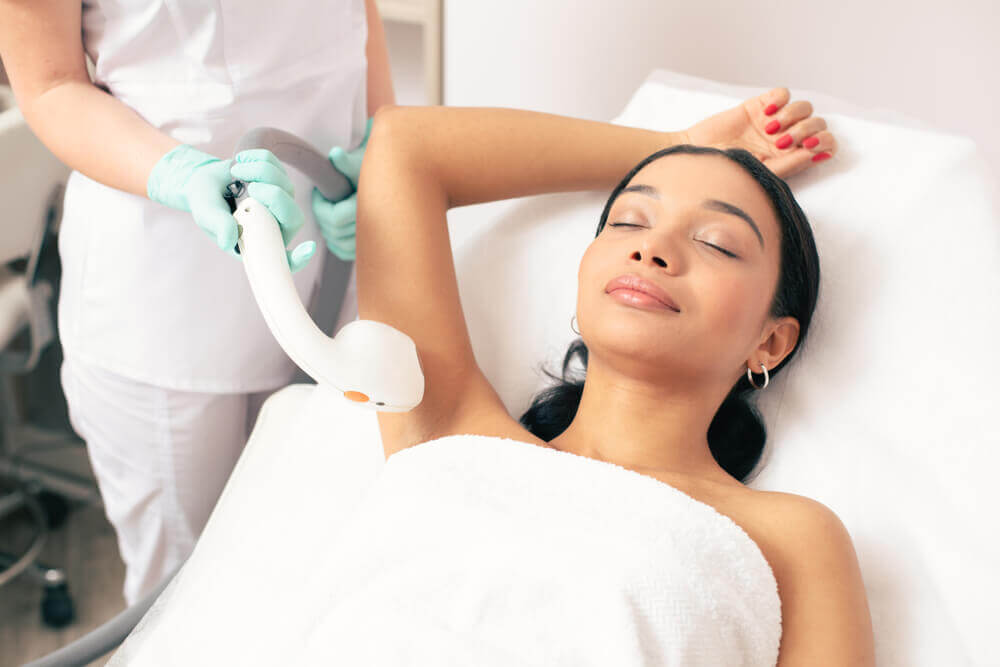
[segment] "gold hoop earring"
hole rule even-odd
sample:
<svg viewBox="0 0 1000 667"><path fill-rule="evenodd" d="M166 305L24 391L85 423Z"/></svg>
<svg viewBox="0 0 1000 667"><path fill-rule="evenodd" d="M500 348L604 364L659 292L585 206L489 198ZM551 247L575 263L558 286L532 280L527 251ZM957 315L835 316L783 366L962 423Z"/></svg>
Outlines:
<svg viewBox="0 0 1000 667"><path fill-rule="evenodd" d="M575 313L574 315L571 319L571 330L573 330L577 335L581 335L579 330L576 329L574 325L576 318Z"/></svg>
<svg viewBox="0 0 1000 667"><path fill-rule="evenodd" d="M758 388L753 379L751 369L747 366L747 376L750 383L755 389L762 390L768 386L769 380L769 376L767 367L762 363L760 365L765 378L764 384Z"/></svg>

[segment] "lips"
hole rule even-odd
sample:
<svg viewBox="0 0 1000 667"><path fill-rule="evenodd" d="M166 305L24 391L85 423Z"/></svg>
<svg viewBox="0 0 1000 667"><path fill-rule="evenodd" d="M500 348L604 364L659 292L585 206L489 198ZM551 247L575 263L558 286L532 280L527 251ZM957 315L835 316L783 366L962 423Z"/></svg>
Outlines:
<svg viewBox="0 0 1000 667"><path fill-rule="evenodd" d="M634 273L619 275L607 284L605 289L606 293L610 293L618 289L627 289L641 292L650 296L662 303L670 309L680 313L680 310L676 303L666 291L652 282L646 280Z"/></svg>

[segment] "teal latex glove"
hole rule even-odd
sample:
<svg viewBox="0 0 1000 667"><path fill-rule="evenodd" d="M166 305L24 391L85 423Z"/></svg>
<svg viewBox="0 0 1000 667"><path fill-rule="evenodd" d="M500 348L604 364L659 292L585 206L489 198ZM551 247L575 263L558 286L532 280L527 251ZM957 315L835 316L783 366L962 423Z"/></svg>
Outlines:
<svg viewBox="0 0 1000 667"><path fill-rule="evenodd" d="M214 239L221 249L232 256L239 257L234 249L238 234L237 224L223 195L227 185L235 178L231 171L232 160L222 160L187 145L180 145L163 156L154 167L147 182L147 194L151 200L173 208L191 213L197 225ZM292 184L280 162L268 151L246 151L240 154L260 153L246 158L247 165L256 163L267 164L269 168L255 167L251 171L256 177L248 187L249 195L267 207L278 222L286 245L304 223L304 216L294 201ZM286 253L290 269L294 272L304 267L315 252L315 242L309 241ZM248 181L252 179L235 176L241 180Z"/></svg>
<svg viewBox="0 0 1000 667"><path fill-rule="evenodd" d="M357 148L351 151L345 151L340 147L334 147L329 154L329 158L334 167L346 177L355 188L355 192L342 200L334 202L326 199L315 187L312 193L312 208L319 227L330 251L346 262L355 260L356 221L357 205L356 189L365 152L373 123L373 118L369 118L363 140Z"/></svg>

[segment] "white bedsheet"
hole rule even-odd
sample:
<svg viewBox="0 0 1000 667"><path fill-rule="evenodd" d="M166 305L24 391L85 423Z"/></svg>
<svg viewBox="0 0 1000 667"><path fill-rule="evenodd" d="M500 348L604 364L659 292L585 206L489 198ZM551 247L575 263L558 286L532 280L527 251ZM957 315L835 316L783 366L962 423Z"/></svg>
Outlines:
<svg viewBox="0 0 1000 667"><path fill-rule="evenodd" d="M306 610L321 590L310 588L310 580L330 562L334 537L385 463L375 413L360 409L314 385L292 385L266 400L250 439L189 560L115 655L108 665L282 665L299 646L313 618Z"/></svg>

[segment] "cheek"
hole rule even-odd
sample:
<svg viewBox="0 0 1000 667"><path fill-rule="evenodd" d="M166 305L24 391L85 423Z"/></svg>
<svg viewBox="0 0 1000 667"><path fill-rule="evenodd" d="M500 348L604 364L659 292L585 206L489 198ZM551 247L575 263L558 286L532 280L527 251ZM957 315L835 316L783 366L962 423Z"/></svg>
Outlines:
<svg viewBox="0 0 1000 667"><path fill-rule="evenodd" d="M600 257L599 253L595 253L595 243L591 243L587 248L581 258L578 268L577 276L578 290L578 299L582 299L585 292L600 288L596 276L601 274Z"/></svg>
<svg viewBox="0 0 1000 667"><path fill-rule="evenodd" d="M740 278L726 279L720 278L704 283L705 289L699 300L705 307L706 323L722 337L737 336L741 337L758 325L762 315L767 308L763 294L764 288L756 283L747 281L745 275Z"/></svg>

